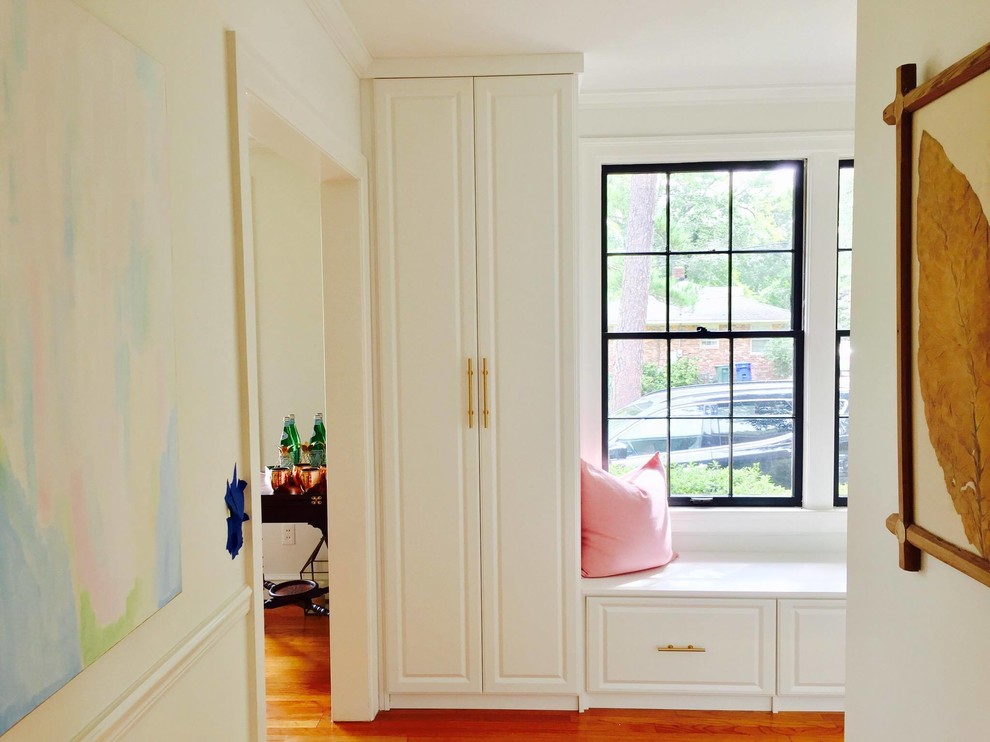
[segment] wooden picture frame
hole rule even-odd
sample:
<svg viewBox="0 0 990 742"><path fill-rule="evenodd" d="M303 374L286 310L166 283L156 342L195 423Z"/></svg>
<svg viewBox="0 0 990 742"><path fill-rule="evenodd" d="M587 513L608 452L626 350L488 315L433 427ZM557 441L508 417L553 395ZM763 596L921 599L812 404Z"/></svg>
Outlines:
<svg viewBox="0 0 990 742"><path fill-rule="evenodd" d="M920 571L922 551L990 586L990 279L990 249L986 209L990 204L990 109L990 48L988 43L920 86L916 86L916 65L902 65L896 72L896 98L883 112L884 121L896 127L897 346L899 510L887 518L887 528L898 537L900 569Z"/></svg>

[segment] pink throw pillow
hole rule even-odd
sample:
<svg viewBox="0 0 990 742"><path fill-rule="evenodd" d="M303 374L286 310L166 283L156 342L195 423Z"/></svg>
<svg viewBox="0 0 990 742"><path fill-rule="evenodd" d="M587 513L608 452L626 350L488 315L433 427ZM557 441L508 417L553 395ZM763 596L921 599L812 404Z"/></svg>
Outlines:
<svg viewBox="0 0 990 742"><path fill-rule="evenodd" d="M661 457L657 454L639 468L619 478L582 460L581 465L582 576L587 577L601 577L637 571L665 565L677 556L672 547L669 517L666 495L666 475Z"/></svg>

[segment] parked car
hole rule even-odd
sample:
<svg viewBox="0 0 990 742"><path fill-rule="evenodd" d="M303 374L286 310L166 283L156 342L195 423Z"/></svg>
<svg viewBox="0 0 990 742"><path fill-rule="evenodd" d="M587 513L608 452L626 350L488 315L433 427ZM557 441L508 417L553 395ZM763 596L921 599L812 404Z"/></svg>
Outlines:
<svg viewBox="0 0 990 742"><path fill-rule="evenodd" d="M792 479L794 417L793 384L791 380L738 382L732 385L724 383L676 387L670 390L670 460L671 464L688 463L729 465L731 449L732 468L745 468L755 464L779 486L790 488ZM667 458L668 397L666 389L646 395L613 413L608 423L608 442L609 462L637 466L659 451ZM840 448L844 450L844 435L840 430ZM848 404L843 391L842 410Z"/></svg>

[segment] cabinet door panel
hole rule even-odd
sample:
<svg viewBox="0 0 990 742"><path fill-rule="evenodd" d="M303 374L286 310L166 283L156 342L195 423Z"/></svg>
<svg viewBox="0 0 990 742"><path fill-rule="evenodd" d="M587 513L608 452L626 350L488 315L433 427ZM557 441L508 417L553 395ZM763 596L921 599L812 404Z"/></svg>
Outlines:
<svg viewBox="0 0 990 742"><path fill-rule="evenodd" d="M778 693L783 696L816 695L843 696L845 689L845 623L846 613L844 600L780 600L779 604Z"/></svg>
<svg viewBox="0 0 990 742"><path fill-rule="evenodd" d="M386 606L385 617L388 690L392 692L481 691L481 675L478 427L468 427L467 359L477 357L472 82L469 78L431 80L381 80L375 82L377 225L380 324L383 505Z"/></svg>
<svg viewBox="0 0 990 742"><path fill-rule="evenodd" d="M484 648L486 691L523 692L564 692L574 690L574 592L577 582L575 530L577 456L574 441L571 322L570 294L566 287L572 239L573 80L572 76L537 76L513 78L480 78L475 81L479 321L479 354L488 360L489 426L481 431Z"/></svg>

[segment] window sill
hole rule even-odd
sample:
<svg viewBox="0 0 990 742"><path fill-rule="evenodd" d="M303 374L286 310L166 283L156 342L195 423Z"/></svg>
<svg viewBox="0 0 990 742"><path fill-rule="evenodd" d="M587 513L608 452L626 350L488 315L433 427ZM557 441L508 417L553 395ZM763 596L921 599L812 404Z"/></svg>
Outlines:
<svg viewBox="0 0 990 742"><path fill-rule="evenodd" d="M794 554L817 552L844 554L846 546L847 512L844 507L826 510L763 508L742 509L738 508L695 508L671 507L670 516L675 549L681 551L782 552Z"/></svg>

